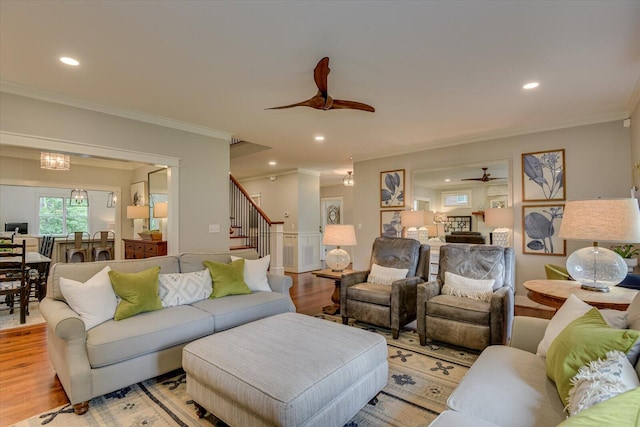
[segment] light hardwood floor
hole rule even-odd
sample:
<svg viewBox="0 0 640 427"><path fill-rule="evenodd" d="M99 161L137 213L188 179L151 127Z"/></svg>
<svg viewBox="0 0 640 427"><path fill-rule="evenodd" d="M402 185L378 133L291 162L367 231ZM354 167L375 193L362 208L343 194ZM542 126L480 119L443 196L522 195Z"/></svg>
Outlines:
<svg viewBox="0 0 640 427"><path fill-rule="evenodd" d="M6 426L45 411L67 403L68 399L48 359L46 344L47 337L45 324L0 331L0 426ZM323 306L329 304L334 288L334 280L318 278L309 273L287 274L294 279L290 294L298 312L311 315L320 313Z"/></svg>

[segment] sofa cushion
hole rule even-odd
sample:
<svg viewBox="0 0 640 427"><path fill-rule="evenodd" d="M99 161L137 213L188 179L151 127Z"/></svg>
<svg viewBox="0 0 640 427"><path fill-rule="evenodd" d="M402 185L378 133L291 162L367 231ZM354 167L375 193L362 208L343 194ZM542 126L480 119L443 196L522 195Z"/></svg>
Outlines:
<svg viewBox="0 0 640 427"><path fill-rule="evenodd" d="M146 270L134 273L124 273L116 271L108 271L114 291L121 299L119 302L114 315L114 320L122 320L140 313L158 310L162 309L162 303L158 294L158 278L160 267L156 266Z"/></svg>
<svg viewBox="0 0 640 427"><path fill-rule="evenodd" d="M214 332L214 320L211 315L188 305L183 305L140 314L120 321L110 320L99 325L87 332L86 344L89 361L92 368L96 368L109 365L191 341L210 334Z"/></svg>
<svg viewBox="0 0 640 427"><path fill-rule="evenodd" d="M570 381L576 374L580 368L590 362L601 358L605 358L608 351L615 350L621 351L626 354L640 337L640 331L612 329L605 321L597 308L593 308L581 317L573 321L558 335L549 348L546 360L546 370L548 377L555 381L558 392L563 402L567 403L568 394L571 387Z"/></svg>
<svg viewBox="0 0 640 427"><path fill-rule="evenodd" d="M360 283L347 288L347 298L350 300L355 300L375 304L387 306L391 306L391 295L392 287L388 285L369 283Z"/></svg>
<svg viewBox="0 0 640 427"><path fill-rule="evenodd" d="M257 292L245 295L233 295L222 298L210 299L204 300L195 303L191 305L214 316L215 321L215 332L217 332L266 317L295 310L291 305L290 300L287 295L275 292Z"/></svg>
<svg viewBox="0 0 640 427"><path fill-rule="evenodd" d="M203 263L210 273L213 283L213 291L210 298L218 298L230 295L239 295L252 293L244 281L243 277L244 265L244 259L238 259L228 264L211 261L204 261Z"/></svg>
<svg viewBox="0 0 640 427"><path fill-rule="evenodd" d="M501 427L496 424L465 414L456 411L446 410L439 415L436 419L429 424L429 427Z"/></svg>
<svg viewBox="0 0 640 427"><path fill-rule="evenodd" d="M450 396L447 403L450 409L499 425L514 427L531 427L554 426L565 419L564 407L558 396L554 383L546 377L544 359L531 353L514 348L502 346L489 346L484 350L465 376L463 380Z"/></svg>
<svg viewBox="0 0 640 427"><path fill-rule="evenodd" d="M605 426L628 427L637 427L640 423L640 387L626 392L594 406L569 418L557 426L560 427L601 427Z"/></svg>
<svg viewBox="0 0 640 427"><path fill-rule="evenodd" d="M474 299L447 295L437 295L427 301L427 310L428 316L435 316L443 318L483 325L490 325L490 303Z"/></svg>

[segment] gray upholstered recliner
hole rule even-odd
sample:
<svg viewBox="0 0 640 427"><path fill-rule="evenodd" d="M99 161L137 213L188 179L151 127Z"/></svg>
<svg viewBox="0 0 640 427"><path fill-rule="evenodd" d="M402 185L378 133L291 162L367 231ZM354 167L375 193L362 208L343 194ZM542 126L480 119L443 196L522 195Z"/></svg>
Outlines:
<svg viewBox="0 0 640 427"><path fill-rule="evenodd" d="M427 338L467 348L481 350L490 345L507 344L510 339L514 308L515 259L513 249L499 246L458 244L441 245L437 280L418 286L417 326L421 344L425 346ZM464 297L441 294L446 271L465 277L475 279L495 279L491 301L489 302Z"/></svg>
<svg viewBox="0 0 640 427"><path fill-rule="evenodd" d="M364 322L391 329L393 338L397 339L401 327L416 319L416 307L417 285L424 282L429 276L429 245L421 245L419 241L412 239L378 237L374 242L371 256L370 267L368 271L351 273L342 277L341 286L340 307L343 323L347 324L350 317L357 319ZM406 278L393 281L391 285L374 284L367 281L373 263L385 267L409 270Z"/></svg>

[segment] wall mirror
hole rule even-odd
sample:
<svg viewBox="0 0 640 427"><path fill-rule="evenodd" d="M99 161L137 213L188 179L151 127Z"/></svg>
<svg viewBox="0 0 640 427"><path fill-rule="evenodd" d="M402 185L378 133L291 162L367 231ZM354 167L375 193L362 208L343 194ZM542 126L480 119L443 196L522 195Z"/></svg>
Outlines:
<svg viewBox="0 0 640 427"><path fill-rule="evenodd" d="M167 213L166 204L168 201L168 192L167 169L163 168L149 173L148 174L150 221L150 230L158 230L163 231L163 227L166 229L165 221L166 223ZM159 202L161 205L155 207ZM164 231L162 235L167 235Z"/></svg>
<svg viewBox="0 0 640 427"><path fill-rule="evenodd" d="M486 162L433 168L428 170L417 171L413 172L413 198L411 208L415 210L427 210L437 212L436 223L447 218L471 217L470 229L488 235L493 229L484 225L483 216L484 209L492 207L504 207L511 206L511 172L510 159ZM450 227L445 227L445 233L450 232Z"/></svg>

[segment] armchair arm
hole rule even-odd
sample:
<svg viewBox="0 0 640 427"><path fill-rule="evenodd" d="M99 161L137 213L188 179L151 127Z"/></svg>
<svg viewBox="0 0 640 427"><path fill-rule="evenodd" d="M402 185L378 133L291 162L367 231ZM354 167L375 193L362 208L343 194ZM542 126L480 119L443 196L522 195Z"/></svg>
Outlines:
<svg viewBox="0 0 640 427"><path fill-rule="evenodd" d="M71 403L76 404L90 400L92 396L91 383L91 369L86 349L86 334L84 322L80 318L65 302L46 297L40 303L40 310L47 323L49 332L47 345L49 358L60 381Z"/></svg>
<svg viewBox="0 0 640 427"><path fill-rule="evenodd" d="M267 273L267 280L270 287L273 291L289 295L289 290L292 286L293 282L290 276L283 275L283 276Z"/></svg>
<svg viewBox="0 0 640 427"><path fill-rule="evenodd" d="M514 297L513 290L508 286L504 286L494 291L490 303L490 328L491 330L490 345L508 345L511 338L512 325L514 314Z"/></svg>
<svg viewBox="0 0 640 427"><path fill-rule="evenodd" d="M418 276L397 280L392 283L391 304L391 328L399 331L401 327L410 322L416 318L417 292L417 286L424 281Z"/></svg>
<svg viewBox="0 0 640 427"><path fill-rule="evenodd" d="M512 347L527 351L535 354L540 341L543 339L549 320L545 319L523 316L515 316L513 322L513 333L510 345Z"/></svg>
<svg viewBox="0 0 640 427"><path fill-rule="evenodd" d="M343 316L343 320L347 312L346 307L347 288L366 281L370 271L359 271L343 275L340 282L340 310Z"/></svg>
<svg viewBox="0 0 640 427"><path fill-rule="evenodd" d="M419 333L422 344L426 336L426 304L428 300L440 294L440 288L436 280L417 285L417 329Z"/></svg>

